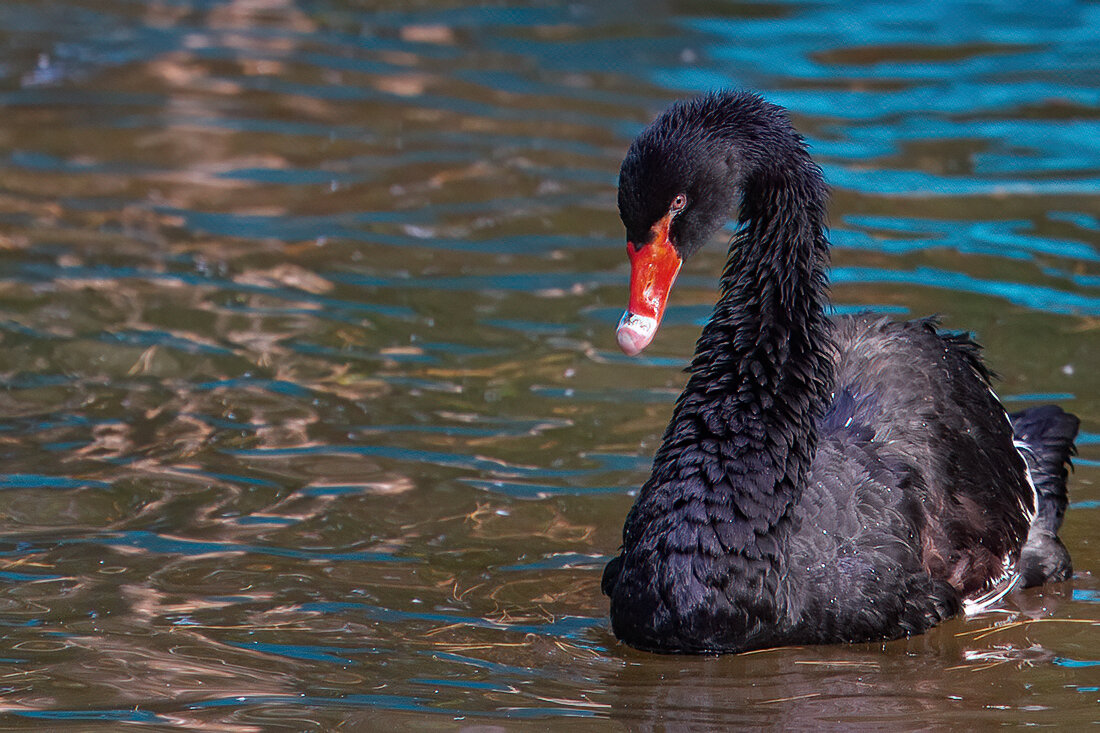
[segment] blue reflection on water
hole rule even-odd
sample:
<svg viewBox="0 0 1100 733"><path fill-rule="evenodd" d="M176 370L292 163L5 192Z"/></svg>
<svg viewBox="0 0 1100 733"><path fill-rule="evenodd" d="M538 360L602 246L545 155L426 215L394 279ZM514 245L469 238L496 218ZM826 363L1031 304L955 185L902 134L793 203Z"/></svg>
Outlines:
<svg viewBox="0 0 1100 733"><path fill-rule="evenodd" d="M1053 664L1066 667L1075 668L1079 668L1100 667L1100 660L1078 660L1061 657L1057 657L1052 660Z"/></svg>
<svg viewBox="0 0 1100 733"><path fill-rule="evenodd" d="M135 708L120 710L50 710L36 711L18 710L8 711L12 714L22 717L34 719L74 721L80 720L99 721L114 721L128 723L157 723L168 724L173 722L170 718L162 716L150 711Z"/></svg>
<svg viewBox="0 0 1100 733"><path fill-rule="evenodd" d="M932 248L946 248L960 252L1028 259L1038 254L1100 262L1100 253L1086 243L1031 235L1021 231L1032 226L1031 221L958 221L921 219L875 215L846 215L843 222L856 226L860 230L844 229L834 230L832 240L835 246L877 250L895 254ZM905 233L906 237L901 239L880 237L883 231Z"/></svg>
<svg viewBox="0 0 1100 733"><path fill-rule="evenodd" d="M469 710L438 705L427 700L411 696L376 694L348 694L331 697L304 695L257 695L237 696L205 700L187 705L192 709L227 707L255 706L265 709L276 707L307 708L313 707L322 708L336 707L389 709L403 711L415 711L452 716L459 720L471 714ZM590 717L597 715L596 711L565 707L515 707L490 712L478 711L477 717L499 718Z"/></svg>
<svg viewBox="0 0 1100 733"><path fill-rule="evenodd" d="M378 654L379 650L373 647L352 648L332 647L316 645L300 645L278 644L259 642L229 642L230 646L296 659L331 662L346 665L353 665L360 662L356 658L344 655L361 654Z"/></svg>
<svg viewBox="0 0 1100 733"><path fill-rule="evenodd" d="M8 474L0 477L0 489L26 489L35 488L58 489L98 488L108 488L112 485L108 482L87 479L31 474Z"/></svg>
<svg viewBox="0 0 1100 733"><path fill-rule="evenodd" d="M901 283L933 287L997 297L1031 309L1066 315L1100 315L1100 296L1091 296L1068 292L1046 287L1021 283L987 280L960 273L925 267L919 267L909 271L881 268L859 267L839 267L831 269L830 278L833 283Z"/></svg>

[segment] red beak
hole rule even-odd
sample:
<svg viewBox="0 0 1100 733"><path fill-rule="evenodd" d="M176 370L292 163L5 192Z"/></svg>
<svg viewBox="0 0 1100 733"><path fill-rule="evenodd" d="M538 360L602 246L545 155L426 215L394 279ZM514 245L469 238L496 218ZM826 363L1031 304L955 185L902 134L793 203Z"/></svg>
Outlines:
<svg viewBox="0 0 1100 733"><path fill-rule="evenodd" d="M664 313L668 296L682 264L682 260L668 237L671 215L666 215L654 225L653 232L656 236L647 244L637 247L632 243L627 243L627 252L631 262L630 291L628 309L624 314L617 329L617 340L622 350L628 355L633 356L641 352L653 339Z"/></svg>

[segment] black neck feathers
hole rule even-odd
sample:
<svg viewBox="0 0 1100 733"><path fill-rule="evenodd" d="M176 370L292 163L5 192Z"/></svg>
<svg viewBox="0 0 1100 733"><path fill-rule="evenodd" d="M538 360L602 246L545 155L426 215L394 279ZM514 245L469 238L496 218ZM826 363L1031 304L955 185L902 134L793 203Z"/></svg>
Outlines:
<svg viewBox="0 0 1100 733"><path fill-rule="evenodd" d="M619 186L625 221L645 205L637 179L660 172L662 147L673 147L672 161L706 159L703 177L674 182L670 189L683 190L709 218L688 219L675 234L685 255L700 246L691 236L711 233L737 212L741 229L731 244L719 301L698 342L687 387L677 403L652 471L625 523L622 555L607 566L603 588L612 598L612 622L619 637L643 649L697 651L743 648L766 643L786 611L783 564L792 509L803 491L816 448L816 430L833 385L833 347L824 311L827 305L825 215L827 192L820 172L782 111L754 96L735 93L702 98L667 112L632 148Z"/></svg>
<svg viewBox="0 0 1100 733"><path fill-rule="evenodd" d="M764 525L775 526L797 499L816 448L816 428L832 389L832 349L826 316L828 247L824 224L827 193L818 168L799 145L795 158L773 162L742 183L741 230L732 242L722 279L720 299L698 342L690 369L691 377L675 411L654 468L655 477L684 473L685 460L698 461L700 473L720 473L724 477L710 488L727 496L758 534ZM721 452L694 452L691 445L722 446Z"/></svg>

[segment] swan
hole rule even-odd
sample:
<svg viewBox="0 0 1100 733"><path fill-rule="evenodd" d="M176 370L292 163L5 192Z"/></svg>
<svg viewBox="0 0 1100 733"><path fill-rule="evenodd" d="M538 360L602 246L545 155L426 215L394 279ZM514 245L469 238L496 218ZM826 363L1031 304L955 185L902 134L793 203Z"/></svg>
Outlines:
<svg viewBox="0 0 1100 733"><path fill-rule="evenodd" d="M618 200L631 266L629 306L617 329L617 342L631 356L653 341L679 267L734 215L739 225L720 282L720 297L698 340L688 377L645 483L625 521L621 552L606 565L601 588L609 598L612 630L620 640L642 650L675 653L729 653L773 646L886 640L923 632L947 618L993 604L1013 588L1069 578L1071 561L1057 534L1066 506L1066 477L1079 420L1052 404L1008 415L991 388L991 375L971 337L940 331L934 318L899 323L869 314L829 318L827 186L784 110L747 91L713 92L669 107L634 139L620 169Z"/></svg>

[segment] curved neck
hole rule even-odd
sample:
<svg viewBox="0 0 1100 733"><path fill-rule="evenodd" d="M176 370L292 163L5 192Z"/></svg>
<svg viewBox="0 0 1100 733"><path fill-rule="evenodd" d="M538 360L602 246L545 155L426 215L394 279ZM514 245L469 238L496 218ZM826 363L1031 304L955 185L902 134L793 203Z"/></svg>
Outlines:
<svg viewBox="0 0 1100 733"><path fill-rule="evenodd" d="M687 388L676 408L653 472L673 481L693 470L708 486L715 506L732 507L751 529L739 534L746 545L759 544L762 529L779 526L801 494L816 450L817 428L833 387L833 345L826 317L828 245L825 235L826 189L819 170L804 153L786 167L758 173L743 184L740 232L731 244L719 301L698 342Z"/></svg>

